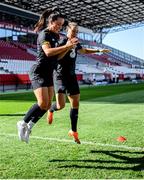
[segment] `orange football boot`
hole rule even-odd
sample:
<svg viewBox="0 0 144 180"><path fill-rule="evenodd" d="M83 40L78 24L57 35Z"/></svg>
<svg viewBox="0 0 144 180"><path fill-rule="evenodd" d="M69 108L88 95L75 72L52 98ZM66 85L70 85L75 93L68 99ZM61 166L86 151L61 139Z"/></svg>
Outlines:
<svg viewBox="0 0 144 180"><path fill-rule="evenodd" d="M77 144L81 144L81 143L78 137L78 132L75 132L71 130L68 132L68 135L74 138L74 140Z"/></svg>

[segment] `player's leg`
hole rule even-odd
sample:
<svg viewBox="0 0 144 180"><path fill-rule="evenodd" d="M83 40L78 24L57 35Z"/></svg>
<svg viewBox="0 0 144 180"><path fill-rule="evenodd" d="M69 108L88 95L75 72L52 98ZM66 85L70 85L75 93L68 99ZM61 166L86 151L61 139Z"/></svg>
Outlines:
<svg viewBox="0 0 144 180"><path fill-rule="evenodd" d="M48 108L48 104L49 100L48 95L48 88L46 87L41 87L36 89L35 88L34 93L37 99L37 103L32 106L28 111L22 121L20 121L17 123L19 139L22 140L26 141L29 139L27 138L26 137L26 131L29 133L30 133L30 131L29 132L26 130L30 130L31 130L32 128L37 122L46 112Z"/></svg>
<svg viewBox="0 0 144 180"><path fill-rule="evenodd" d="M80 143L80 141L78 137L77 126L78 118L79 102L80 98L80 94L75 94L77 95L69 95L68 98L70 102L71 106L70 112L71 128L71 129L68 134L70 135L68 136L73 136L76 143L77 142L79 145Z"/></svg>
<svg viewBox="0 0 144 180"><path fill-rule="evenodd" d="M46 87L42 88L40 91L40 89L34 92L37 98L38 104L38 105L41 110L38 111L40 112L37 111L33 119L31 119L27 125L28 128L27 129L25 135L25 140L28 144L29 138L29 136L31 132L32 127L36 124L39 119L45 114L50 107L51 106L51 102L53 95L53 87L49 87L45 88ZM43 110L43 114L42 112Z"/></svg>
<svg viewBox="0 0 144 180"><path fill-rule="evenodd" d="M53 115L54 111L57 111L63 109L65 106L65 94L63 93L56 93L55 97L56 95L56 102L52 104L52 105L48 111L47 118L47 122L50 124L52 124L53 120Z"/></svg>
<svg viewBox="0 0 144 180"><path fill-rule="evenodd" d="M19 139L24 141L28 142L29 138L29 134L30 134L32 128L43 115L44 115L51 105L51 101L53 93L51 93L49 94L50 91L54 91L53 88L53 81L52 74L50 74L48 79L46 76L46 78L32 79L32 84L37 101L37 103L32 106L26 114L22 121L19 121L17 124Z"/></svg>
<svg viewBox="0 0 144 180"><path fill-rule="evenodd" d="M54 102L48 111L47 118L47 122L50 124L52 124L53 120L53 117L54 111L57 111L64 108L65 106L65 85L62 79L60 78L57 79L57 74L55 71L54 75L53 80L54 78L54 82L55 92L56 102Z"/></svg>
<svg viewBox="0 0 144 180"><path fill-rule="evenodd" d="M79 86L78 84L76 75L73 75L69 77L71 79L67 82L69 82L67 85L67 90L68 98L70 102L71 107L70 112L71 128L70 132L69 130L69 135L73 137L74 137L75 142L79 143L80 145L80 141L78 137L77 127L78 117L79 103L80 97L80 93Z"/></svg>

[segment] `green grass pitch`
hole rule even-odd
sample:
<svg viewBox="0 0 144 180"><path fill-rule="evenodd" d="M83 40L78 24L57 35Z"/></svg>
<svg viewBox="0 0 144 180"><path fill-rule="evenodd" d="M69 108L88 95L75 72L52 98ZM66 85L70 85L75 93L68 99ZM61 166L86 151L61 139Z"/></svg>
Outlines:
<svg viewBox="0 0 144 180"><path fill-rule="evenodd" d="M70 128L69 112L70 106L68 101L64 110L54 113L54 121L52 125L48 125L46 121L46 115L39 121L33 129L29 144L19 141L17 135L16 122L22 118L26 112L35 101L35 98L32 92L22 93L1 94L0 97L0 178L9 179L144 179L144 84L132 84L128 85L103 86L95 87L81 88L81 98L79 114L78 130L80 139L82 143L81 145L75 144L71 138L67 134ZM120 136L127 137L127 141L123 142L118 142L116 138Z"/></svg>

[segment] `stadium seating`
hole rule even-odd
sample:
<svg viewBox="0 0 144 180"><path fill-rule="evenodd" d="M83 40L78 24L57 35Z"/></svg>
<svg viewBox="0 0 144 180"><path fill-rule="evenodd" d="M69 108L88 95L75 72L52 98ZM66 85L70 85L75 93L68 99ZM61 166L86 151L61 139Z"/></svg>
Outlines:
<svg viewBox="0 0 144 180"><path fill-rule="evenodd" d="M116 74L122 79L124 79L124 74L128 74L132 77L136 77L136 75L141 75L139 76L143 77L144 71L143 69L140 69L132 68L131 64L127 61L125 61L115 53L111 53L107 54L92 54L84 55L78 54L76 64L76 72L78 79L79 80L86 79L94 75L95 76L96 74L97 79L103 79L107 76L108 77L112 76ZM7 78L5 75L6 81L10 80L10 75L12 75L12 80L10 81L13 81L16 74L22 76L29 73L31 66L35 63L36 55L36 45L29 44L25 44L18 42L14 41L10 42L7 42L3 40L0 40L0 72L1 76L7 74L8 76ZM93 43L88 41L84 43L89 43L91 47L94 46L92 47L102 48L98 43L93 42ZM103 48L107 48L108 47L103 45ZM27 75L27 79L29 82L29 79Z"/></svg>
<svg viewBox="0 0 144 180"><path fill-rule="evenodd" d="M19 59L24 60L30 60L34 61L35 60L35 56L31 54L30 54L26 51L23 50L16 46L15 46L9 42L8 42L1 40L0 41L0 59L16 59L21 60ZM22 46L25 47L27 46Z"/></svg>
<svg viewBox="0 0 144 180"><path fill-rule="evenodd" d="M0 63L0 67L3 67L3 70L7 70L7 72L14 74L28 74L32 65L36 62L34 61L23 60L11 59L1 59Z"/></svg>

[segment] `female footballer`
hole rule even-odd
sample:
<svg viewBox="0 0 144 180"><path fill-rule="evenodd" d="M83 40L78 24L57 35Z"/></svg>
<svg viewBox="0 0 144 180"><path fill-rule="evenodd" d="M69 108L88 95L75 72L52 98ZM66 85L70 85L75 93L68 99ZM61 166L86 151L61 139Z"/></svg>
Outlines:
<svg viewBox="0 0 144 180"><path fill-rule="evenodd" d="M80 96L80 92L78 83L77 78L75 72L75 65L77 56L77 52L84 54L100 52L105 53L107 53L111 51L107 49L103 49L99 50L87 48L83 48L80 43L79 43L72 48L68 48L65 52L60 54L59 57L57 68L54 74L54 81L56 97L56 103L54 103L51 107L48 112L47 119L48 123L51 124L53 120L53 115L54 111L57 111L64 108L65 106L65 96L66 94L70 102L71 107L70 112L71 125L71 129L68 134L73 137L76 143L80 144L80 141L78 136L77 127L78 113ZM71 39L76 38L78 31L78 26L75 22L70 22L67 27L67 37L63 39L63 41L61 44L62 46L66 44L67 42L73 40Z"/></svg>
<svg viewBox="0 0 144 180"><path fill-rule="evenodd" d="M44 11L41 16L39 20L35 26L35 32L39 32L37 40L37 59L36 64L33 65L30 71L30 77L34 93L36 97L37 101L37 103L32 106L26 114L22 121L17 122L18 135L20 140L28 143L29 139L29 136L32 128L37 122L47 111L50 108L53 95L53 71L54 69L57 65L57 56L61 53L65 52L66 50L70 49L75 45L77 44L77 39L75 38L72 39L67 41L63 46L58 46L59 42L59 32L62 27L64 23L64 17L57 8L52 8L54 9Z"/></svg>

